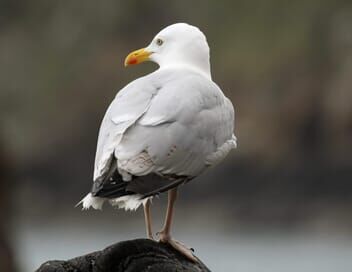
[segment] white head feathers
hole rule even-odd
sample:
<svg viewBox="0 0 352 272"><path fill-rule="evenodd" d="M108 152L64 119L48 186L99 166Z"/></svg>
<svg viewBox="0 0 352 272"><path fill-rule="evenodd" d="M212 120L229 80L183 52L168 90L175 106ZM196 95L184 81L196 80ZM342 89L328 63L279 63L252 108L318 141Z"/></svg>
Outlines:
<svg viewBox="0 0 352 272"><path fill-rule="evenodd" d="M176 23L165 28L158 33L146 49L151 53L150 60L156 62L161 68L179 66L189 66L192 68L200 71L210 78L211 78L210 69L210 62L209 47L205 36L197 27L184 23Z"/></svg>

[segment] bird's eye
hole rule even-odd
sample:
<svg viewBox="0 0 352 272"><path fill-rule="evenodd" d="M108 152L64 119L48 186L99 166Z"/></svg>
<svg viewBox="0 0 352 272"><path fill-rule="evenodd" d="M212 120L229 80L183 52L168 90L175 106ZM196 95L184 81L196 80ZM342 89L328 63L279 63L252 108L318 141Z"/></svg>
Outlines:
<svg viewBox="0 0 352 272"><path fill-rule="evenodd" d="M164 41L162 39L158 38L156 41L156 43L159 47L160 46L162 45Z"/></svg>

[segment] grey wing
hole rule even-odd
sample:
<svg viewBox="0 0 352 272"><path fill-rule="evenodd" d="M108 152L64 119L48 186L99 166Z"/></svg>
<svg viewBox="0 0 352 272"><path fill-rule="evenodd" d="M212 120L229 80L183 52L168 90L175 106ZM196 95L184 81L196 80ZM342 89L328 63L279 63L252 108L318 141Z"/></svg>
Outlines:
<svg viewBox="0 0 352 272"><path fill-rule="evenodd" d="M147 78L141 78L132 82L120 91L110 105L104 117L99 131L96 154L94 172L94 180L104 175L109 170L114 151L116 147L120 142L126 130L136 122L147 110L151 102L152 98L158 90L156 86Z"/></svg>
<svg viewBox="0 0 352 272"><path fill-rule="evenodd" d="M121 90L109 107L105 115L99 131L95 162L94 177L93 185L91 191L92 195L107 198L115 198L126 195L138 193L146 197L153 194L167 190L189 179L188 177L155 174L143 175L142 179L139 174L144 169L151 169L152 165L150 160L145 156L143 152L138 152L135 146L127 153L128 161L122 156L117 156L116 151L121 144L122 139L130 138L131 134L127 132L133 128L138 120L146 113L150 106L152 99L157 94L160 89L160 80L168 80L169 76L165 76L154 73L134 81ZM117 166L122 164L134 169L128 172Z"/></svg>
<svg viewBox="0 0 352 272"><path fill-rule="evenodd" d="M235 139L233 135L234 123L234 111L231 103L214 83L196 75L189 75L181 80L164 86L152 100L150 106L143 116L127 131L126 136L117 147L115 151L116 156L119 160L118 164L120 168L135 175L145 175L151 172L167 175L175 175L193 177L198 175L209 166L222 160L235 145ZM143 155L140 163L135 163L135 159Z"/></svg>
<svg viewBox="0 0 352 272"><path fill-rule="evenodd" d="M116 122L116 118L121 118L121 113L115 118L115 122L111 123L116 115L107 114L107 125L103 123L99 138L96 167L95 191L93 185L93 194L106 197L117 197L128 194L135 193L141 194L145 197L165 191L195 177L215 161L219 161L219 157L223 158L233 146L233 107L215 84L199 76L192 75L188 76L182 75L182 80L169 80L162 85L158 92L139 102L132 117L124 113L121 122ZM224 149L223 145L227 146L220 156L215 154ZM99 143L103 146L101 154Z"/></svg>

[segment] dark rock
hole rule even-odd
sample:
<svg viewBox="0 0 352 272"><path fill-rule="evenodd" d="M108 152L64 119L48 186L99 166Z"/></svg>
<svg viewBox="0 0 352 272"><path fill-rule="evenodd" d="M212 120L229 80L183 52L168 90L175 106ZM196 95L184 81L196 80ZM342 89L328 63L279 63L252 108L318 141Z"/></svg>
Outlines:
<svg viewBox="0 0 352 272"><path fill-rule="evenodd" d="M160 243L147 239L137 239L135 240L125 241L117 243L108 247L103 250L95 252L66 261L49 261L41 265L37 272L123 272L161 272L165 271L170 272L211 272L200 260L197 264L189 260L170 246L166 244Z"/></svg>

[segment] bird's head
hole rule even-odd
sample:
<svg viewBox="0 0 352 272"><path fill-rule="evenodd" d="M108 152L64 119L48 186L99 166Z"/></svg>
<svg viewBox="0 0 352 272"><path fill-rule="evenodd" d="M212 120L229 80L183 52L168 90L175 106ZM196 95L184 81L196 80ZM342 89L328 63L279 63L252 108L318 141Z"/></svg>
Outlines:
<svg viewBox="0 0 352 272"><path fill-rule="evenodd" d="M185 65L198 69L210 75L209 47L205 36L198 28L185 23L176 23L165 28L158 33L147 47L132 52L125 58L125 66L127 66L141 63L145 61L152 61L158 64L161 68L166 67Z"/></svg>

